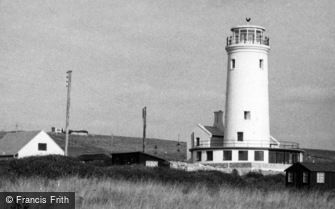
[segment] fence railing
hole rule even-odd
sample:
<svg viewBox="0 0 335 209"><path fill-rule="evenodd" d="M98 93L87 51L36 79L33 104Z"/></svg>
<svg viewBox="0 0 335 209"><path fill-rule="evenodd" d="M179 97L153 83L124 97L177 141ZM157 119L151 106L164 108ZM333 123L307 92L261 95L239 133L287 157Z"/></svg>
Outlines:
<svg viewBox="0 0 335 209"><path fill-rule="evenodd" d="M198 143L195 143L193 148L208 148L227 147L258 147L277 148L293 149L297 149L299 148L299 144L294 142L284 141L279 141L279 144L278 144L274 142L261 140L243 141L224 141L208 140L204 140L206 141L201 141L197 144Z"/></svg>

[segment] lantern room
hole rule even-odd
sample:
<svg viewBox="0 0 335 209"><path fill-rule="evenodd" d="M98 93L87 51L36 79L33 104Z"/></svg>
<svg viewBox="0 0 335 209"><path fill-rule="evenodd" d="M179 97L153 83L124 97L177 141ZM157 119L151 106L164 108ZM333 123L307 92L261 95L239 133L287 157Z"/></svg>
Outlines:
<svg viewBox="0 0 335 209"><path fill-rule="evenodd" d="M231 30L233 34L229 37L227 37L227 46L239 44L253 44L264 45L269 46L269 38L265 36L264 37L265 28L264 28L260 26L247 25L243 25L241 26L233 27Z"/></svg>

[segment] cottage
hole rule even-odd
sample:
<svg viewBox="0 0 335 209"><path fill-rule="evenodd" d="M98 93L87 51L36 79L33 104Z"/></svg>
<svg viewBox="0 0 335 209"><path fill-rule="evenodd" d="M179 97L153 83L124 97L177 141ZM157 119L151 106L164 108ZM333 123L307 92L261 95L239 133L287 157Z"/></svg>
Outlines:
<svg viewBox="0 0 335 209"><path fill-rule="evenodd" d="M302 188L304 187L309 188L313 187L314 188L321 188L328 189L335 188L335 163L309 163L296 163L289 167L285 170L286 174L286 186L293 186L298 188Z"/></svg>
<svg viewBox="0 0 335 209"><path fill-rule="evenodd" d="M13 158L11 157L19 158L32 156L45 155L55 154L60 155L64 155L64 151L46 132L42 131L22 131L18 132L11 132L6 134L0 141L0 158Z"/></svg>

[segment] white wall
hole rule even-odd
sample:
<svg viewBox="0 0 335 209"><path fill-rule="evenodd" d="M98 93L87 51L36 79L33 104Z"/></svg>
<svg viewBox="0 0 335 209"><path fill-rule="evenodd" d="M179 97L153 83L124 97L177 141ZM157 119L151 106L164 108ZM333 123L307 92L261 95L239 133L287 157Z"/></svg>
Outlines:
<svg viewBox="0 0 335 209"><path fill-rule="evenodd" d="M237 150L229 150L231 151L232 151L232 160L230 161L224 161L223 158L223 151L225 150L211 150L209 149L207 150L193 151L193 162L212 163L227 163L231 162L234 163L238 162L242 163L244 162L263 163L268 163L269 159L269 151L267 150L249 150L241 149L242 152L243 151L248 151L248 160L246 161L239 161L238 157L238 153L241 150L236 149ZM263 151L264 155L264 160L262 161L255 161L254 155L255 157L255 151ZM207 161L207 155L206 151L213 151L213 161ZM201 152L202 154L201 161L198 161L196 160L197 152ZM229 149L227 149L228 152Z"/></svg>
<svg viewBox="0 0 335 209"><path fill-rule="evenodd" d="M212 135L208 133L198 126L194 129L193 134L194 132L194 145L196 145L196 138L199 137L200 139L200 144L206 142L210 142L211 136Z"/></svg>
<svg viewBox="0 0 335 209"><path fill-rule="evenodd" d="M26 157L30 156L45 155L56 154L60 155L64 155L64 151L58 146L50 136L43 131L41 131L30 141L23 147L18 151L18 158ZM38 150L38 143L46 143L47 145L47 149L46 151L42 151Z"/></svg>
<svg viewBox="0 0 335 209"><path fill-rule="evenodd" d="M237 146L252 147L269 147L270 139L269 108L268 81L268 54L269 48L268 46L256 45L251 44L249 45L237 45L227 47L228 57L226 105L225 118L225 142L226 146L232 146L231 144L236 142ZM244 142L237 142L237 132L244 132ZM244 111L251 111L251 120L245 120L244 118ZM235 68L231 70L230 61L231 59L235 59ZM263 58L263 69L259 69L259 60ZM255 142L260 141L260 143Z"/></svg>

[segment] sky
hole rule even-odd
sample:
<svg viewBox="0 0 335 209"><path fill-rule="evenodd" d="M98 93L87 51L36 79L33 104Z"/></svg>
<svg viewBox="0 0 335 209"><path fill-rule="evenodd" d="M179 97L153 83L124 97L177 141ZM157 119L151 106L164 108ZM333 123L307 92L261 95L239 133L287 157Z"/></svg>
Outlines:
<svg viewBox="0 0 335 209"><path fill-rule="evenodd" d="M197 124L213 125L214 110L225 110L225 98L227 55L225 49L226 37L231 35L230 28L237 25L245 24L245 17L251 17L251 24L264 26L270 39L269 76L270 110L271 135L281 141L296 141L303 147L327 149L335 149L335 58L335 26L333 21L335 12L335 1L329 0L306 1L302 0L257 0L253 1L243 0L128 0L0 0L0 7L0 108L0 130L14 130L17 123L18 129L29 130L43 129L49 131L52 126L65 127L66 95L66 71L73 70L72 79L70 125L70 129L86 129L91 133L113 135L142 136L142 108L147 105L147 137L177 140L179 135L181 141L190 140L190 134Z"/></svg>

